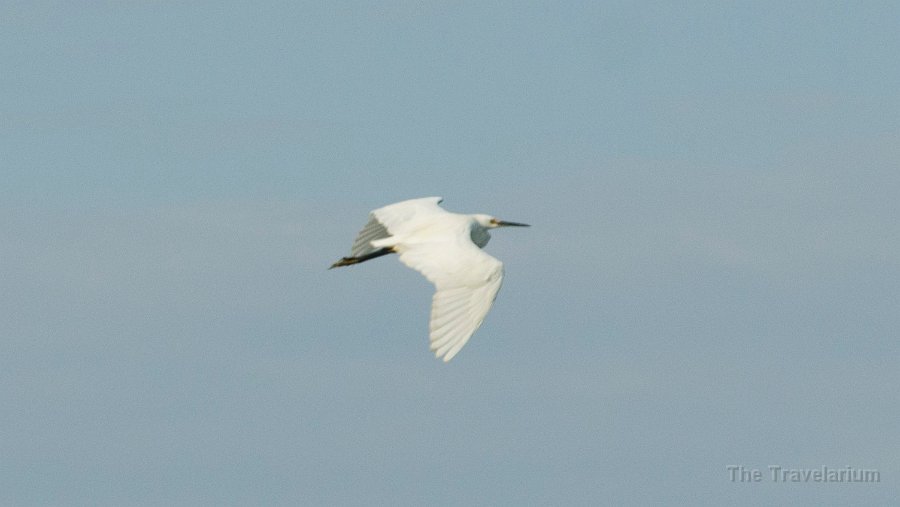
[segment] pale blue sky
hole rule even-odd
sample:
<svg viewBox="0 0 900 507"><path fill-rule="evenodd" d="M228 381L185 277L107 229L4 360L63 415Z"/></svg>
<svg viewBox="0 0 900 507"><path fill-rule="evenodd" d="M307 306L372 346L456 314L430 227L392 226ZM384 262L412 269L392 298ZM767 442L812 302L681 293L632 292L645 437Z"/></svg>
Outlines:
<svg viewBox="0 0 900 507"><path fill-rule="evenodd" d="M877 505L900 498L900 204L900 9L895 2L334 2L145 2L0 2L0 483L0 505ZM390 257L338 271L324 269L347 251L369 210L398 200L440 194L451 211L483 212L534 225L528 230L498 230L487 250L506 263L506 284L482 328L451 364L442 364L427 351L427 323L431 286ZM726 466L878 469L879 484L743 484L730 482Z"/></svg>

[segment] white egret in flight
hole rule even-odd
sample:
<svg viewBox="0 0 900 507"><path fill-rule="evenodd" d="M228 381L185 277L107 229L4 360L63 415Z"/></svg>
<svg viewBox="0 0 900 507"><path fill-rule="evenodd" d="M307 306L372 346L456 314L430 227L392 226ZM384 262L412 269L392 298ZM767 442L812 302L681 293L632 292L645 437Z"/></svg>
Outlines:
<svg viewBox="0 0 900 507"><path fill-rule="evenodd" d="M399 202L371 211L367 225L359 233L352 246L350 255L334 263L331 268L355 264L392 253L397 253L401 262L424 275L436 288L432 303L430 323L430 349L446 362L453 358L481 325L501 286L503 275L503 266L501 262L481 250L490 240L489 229L506 226L529 226L521 223L508 222L483 214L459 214L447 212L437 205L443 200L439 197L427 197Z"/></svg>

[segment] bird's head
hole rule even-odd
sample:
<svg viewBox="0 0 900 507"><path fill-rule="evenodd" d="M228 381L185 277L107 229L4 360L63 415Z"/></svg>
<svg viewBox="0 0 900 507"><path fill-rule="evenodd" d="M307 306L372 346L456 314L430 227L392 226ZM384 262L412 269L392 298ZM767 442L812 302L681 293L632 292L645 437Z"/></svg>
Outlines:
<svg viewBox="0 0 900 507"><path fill-rule="evenodd" d="M504 221L488 215L482 214L477 214L473 216L477 223L483 227L489 229L510 226L528 227L531 225L522 223Z"/></svg>

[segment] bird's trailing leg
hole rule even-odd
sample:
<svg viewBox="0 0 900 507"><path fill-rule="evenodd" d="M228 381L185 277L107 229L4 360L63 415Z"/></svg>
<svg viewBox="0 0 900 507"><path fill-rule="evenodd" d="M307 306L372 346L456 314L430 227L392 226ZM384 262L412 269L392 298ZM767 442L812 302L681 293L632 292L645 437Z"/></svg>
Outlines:
<svg viewBox="0 0 900 507"><path fill-rule="evenodd" d="M354 257L344 257L331 265L329 269L356 264L375 258L389 254L394 253L394 249L391 247L386 247L365 255Z"/></svg>

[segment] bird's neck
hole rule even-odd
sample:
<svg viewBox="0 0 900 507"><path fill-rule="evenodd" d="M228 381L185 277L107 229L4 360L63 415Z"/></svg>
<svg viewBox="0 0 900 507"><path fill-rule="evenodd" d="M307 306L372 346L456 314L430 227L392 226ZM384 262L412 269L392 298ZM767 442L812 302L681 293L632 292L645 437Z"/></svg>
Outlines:
<svg viewBox="0 0 900 507"><path fill-rule="evenodd" d="M479 248L483 248L487 244L490 239L490 235L487 228L480 225L477 221L473 220L470 226L470 236L474 244L476 244Z"/></svg>

